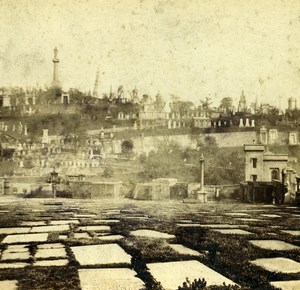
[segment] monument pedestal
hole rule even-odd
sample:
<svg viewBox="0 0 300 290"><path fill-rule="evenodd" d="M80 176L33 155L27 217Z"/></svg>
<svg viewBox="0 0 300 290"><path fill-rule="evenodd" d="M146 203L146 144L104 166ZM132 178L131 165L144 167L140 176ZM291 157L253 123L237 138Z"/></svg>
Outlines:
<svg viewBox="0 0 300 290"><path fill-rule="evenodd" d="M199 190L197 193L197 200L198 200L202 203L206 203L207 201L207 194L205 190Z"/></svg>

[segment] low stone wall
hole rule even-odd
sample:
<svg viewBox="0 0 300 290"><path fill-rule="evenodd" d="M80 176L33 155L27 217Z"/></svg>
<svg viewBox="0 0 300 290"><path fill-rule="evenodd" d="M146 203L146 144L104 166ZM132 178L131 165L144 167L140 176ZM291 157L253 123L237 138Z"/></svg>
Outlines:
<svg viewBox="0 0 300 290"><path fill-rule="evenodd" d="M208 199L213 199L218 197L221 198L233 198L234 194L234 192L240 188L240 184L231 184L227 185L206 185L205 187L207 191L208 195ZM217 189L219 189L219 196L217 196Z"/></svg>

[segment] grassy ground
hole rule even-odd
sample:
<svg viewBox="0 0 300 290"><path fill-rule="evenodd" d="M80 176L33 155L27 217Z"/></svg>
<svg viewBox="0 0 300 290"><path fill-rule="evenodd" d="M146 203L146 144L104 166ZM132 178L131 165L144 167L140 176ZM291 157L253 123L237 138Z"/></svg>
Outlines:
<svg viewBox="0 0 300 290"><path fill-rule="evenodd" d="M276 207L266 207L259 205L242 204L233 201L213 202L206 204L188 204L180 202L166 202L119 200L58 200L57 204L49 204L52 200L47 201L39 199L30 200L13 199L7 203L5 198L0 200L0 211L9 209L10 213L0 214L0 221L1 227L11 227L19 226L23 220L46 220L46 221L69 218L75 214L96 213L95 219L80 219L80 226L94 224L93 220L101 218L117 219L121 222L110 225L112 234L121 234L125 238L117 242L124 250L132 256L132 267L137 273L138 277L144 281L147 289L160 289L146 267L146 263L196 259L240 285L245 289L273 289L268 281L300 279L299 274L286 274L272 273L250 264L251 260L270 257L284 257L300 262L300 251L273 251L260 249L249 243L248 239L276 239L300 246L299 238L281 232L282 229L298 229L299 217L292 214L299 214L299 209L284 206ZM0 270L0 280L15 279L19 281L19 289L81 289L78 274L79 265L70 249L71 246L80 245L108 243L99 240L95 237L95 233L89 232L91 239L83 239L77 240L72 237L78 226L74 224L65 234L69 235L68 240L58 240L59 233L51 233L48 240L52 242L61 242L65 244L68 255L69 265L64 267L43 267L29 266L22 269L6 269ZM176 235L174 243L178 243L195 250L199 251L201 255L197 258L179 254L170 248L166 240L145 238L137 238L130 235L130 231L139 229L151 229ZM191 220L200 224L221 223L243 225L247 225L247 231L252 232L252 236L224 235L203 227L188 227L182 228L175 226L181 220ZM251 218L262 218L263 222L242 221L224 213L241 211L249 213ZM267 218L257 217L263 213L279 214L282 218ZM30 249L34 252L36 248L36 243L32 243ZM5 249L6 245L0 244L0 249ZM31 211L38 209L45 210L45 212ZM6 236L0 235L0 240ZM250 210L262 210L261 212ZM71 213L66 215L65 211ZM112 210L116 212L108 212Z"/></svg>

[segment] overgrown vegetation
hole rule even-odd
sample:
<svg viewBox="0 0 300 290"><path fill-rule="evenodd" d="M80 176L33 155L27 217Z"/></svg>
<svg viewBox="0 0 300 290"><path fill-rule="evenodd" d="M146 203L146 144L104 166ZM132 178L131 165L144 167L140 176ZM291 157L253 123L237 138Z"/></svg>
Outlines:
<svg viewBox="0 0 300 290"><path fill-rule="evenodd" d="M140 162L143 166L143 169L139 176L144 180L149 180L162 177L173 177L177 178L181 181L192 182L200 182L200 167L199 160L201 155L204 154L205 160L205 180L206 184L236 184L244 180L244 156L242 148L220 148L217 146L215 138L208 136L199 136L196 138L197 144L197 148L193 149L189 147L183 148L181 147L175 142L167 140L159 143L157 147L160 148L156 151L151 151L147 157L144 155L140 156Z"/></svg>

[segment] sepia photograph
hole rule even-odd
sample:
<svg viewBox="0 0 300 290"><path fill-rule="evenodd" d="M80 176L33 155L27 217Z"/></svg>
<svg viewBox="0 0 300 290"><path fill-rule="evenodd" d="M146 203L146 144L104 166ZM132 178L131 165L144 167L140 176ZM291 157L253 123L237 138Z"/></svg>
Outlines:
<svg viewBox="0 0 300 290"><path fill-rule="evenodd" d="M0 290L300 290L300 0L0 0Z"/></svg>

